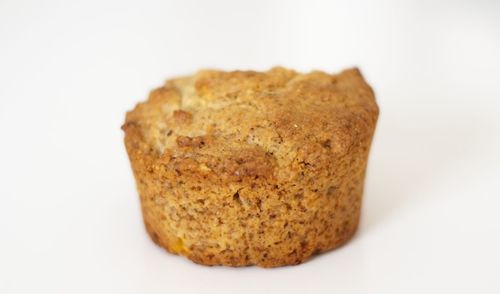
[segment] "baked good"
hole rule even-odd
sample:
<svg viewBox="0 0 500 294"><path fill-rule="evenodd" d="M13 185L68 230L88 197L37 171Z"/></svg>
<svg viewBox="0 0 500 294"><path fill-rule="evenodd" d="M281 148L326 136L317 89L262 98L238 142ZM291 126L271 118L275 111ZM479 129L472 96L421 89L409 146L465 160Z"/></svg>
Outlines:
<svg viewBox="0 0 500 294"><path fill-rule="evenodd" d="M357 69L348 69L334 76L318 71L304 74L278 67L265 72L245 71L230 72L203 70L192 76L169 80L161 87L151 92L148 100L137 105L134 110L127 113L124 126L125 142L140 197L145 226L152 240L172 253L183 255L199 264L236 266L257 265L264 268L302 263L315 254L333 249L346 242L355 232L358 224L367 159L378 115L378 111L373 92Z"/></svg>

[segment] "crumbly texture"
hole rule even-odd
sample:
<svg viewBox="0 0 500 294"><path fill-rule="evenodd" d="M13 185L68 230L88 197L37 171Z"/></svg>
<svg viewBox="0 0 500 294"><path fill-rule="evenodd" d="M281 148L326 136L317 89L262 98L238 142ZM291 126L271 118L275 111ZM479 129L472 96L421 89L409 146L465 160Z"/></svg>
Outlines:
<svg viewBox="0 0 500 294"><path fill-rule="evenodd" d="M303 74L282 68L274 68L266 72L242 71L227 72L206 70L189 77L168 80L163 86L151 92L148 100L137 105L133 111L128 112L123 127L126 145L139 192L146 229L153 240L172 253L183 255L199 264L239 266L254 265L269 267L297 264L305 261L313 255L336 248L348 240L354 233L358 225L367 158L379 111L373 93L357 69L348 69L334 76L319 71Z"/></svg>

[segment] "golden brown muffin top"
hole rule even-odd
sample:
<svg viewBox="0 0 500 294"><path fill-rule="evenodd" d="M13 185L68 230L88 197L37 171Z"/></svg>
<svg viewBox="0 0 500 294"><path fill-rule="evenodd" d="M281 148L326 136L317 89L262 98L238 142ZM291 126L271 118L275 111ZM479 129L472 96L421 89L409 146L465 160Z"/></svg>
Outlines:
<svg viewBox="0 0 500 294"><path fill-rule="evenodd" d="M183 160L178 169L194 172L216 173L236 182L246 177L293 177L294 165L307 165L312 168L324 168L325 156L342 156L374 127L378 114L373 92L357 69L349 69L333 76L319 71L304 74L278 67L266 72L244 71L227 72L210 70L203 70L192 76L167 81L164 86L152 91L147 101L138 104L134 110L128 113L124 127L127 136L134 136L145 153L152 154L167 162Z"/></svg>

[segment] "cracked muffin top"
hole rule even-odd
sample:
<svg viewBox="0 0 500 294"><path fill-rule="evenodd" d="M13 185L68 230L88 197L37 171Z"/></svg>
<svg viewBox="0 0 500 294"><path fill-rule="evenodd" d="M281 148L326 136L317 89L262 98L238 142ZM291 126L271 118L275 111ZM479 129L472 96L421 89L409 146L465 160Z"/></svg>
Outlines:
<svg viewBox="0 0 500 294"><path fill-rule="evenodd" d="M210 70L203 70L192 76L170 80L161 87L151 92L148 100L137 105L135 109L127 114L124 129L127 135L135 137L136 144L143 152L168 161L182 158L182 164L178 169L193 172L212 171L229 180L237 181L247 177L271 177L288 178L294 175L294 164L308 165L310 169L323 169L330 161L328 157L342 156L374 126L378 113L372 89L365 83L358 69L349 69L333 76L319 71L303 74L277 66L266 72L244 71L225 72Z"/></svg>

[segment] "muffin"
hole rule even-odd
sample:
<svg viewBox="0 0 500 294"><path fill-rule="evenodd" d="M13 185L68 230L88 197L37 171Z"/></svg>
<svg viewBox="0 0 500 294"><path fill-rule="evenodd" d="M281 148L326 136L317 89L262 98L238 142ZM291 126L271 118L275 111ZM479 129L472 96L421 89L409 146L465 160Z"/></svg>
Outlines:
<svg viewBox="0 0 500 294"><path fill-rule="evenodd" d="M135 109L127 113L124 125L125 143L139 192L145 228L154 242L172 253L186 256L197 264L212 265L273 267L302 263L313 255L334 249L349 240L358 227L367 159L378 115L378 108L371 88L364 80L358 69L349 69L333 76L319 71L303 74L279 67L266 72L244 71L229 72L204 70L192 76L169 80L161 87L151 92L147 101L138 104Z"/></svg>

